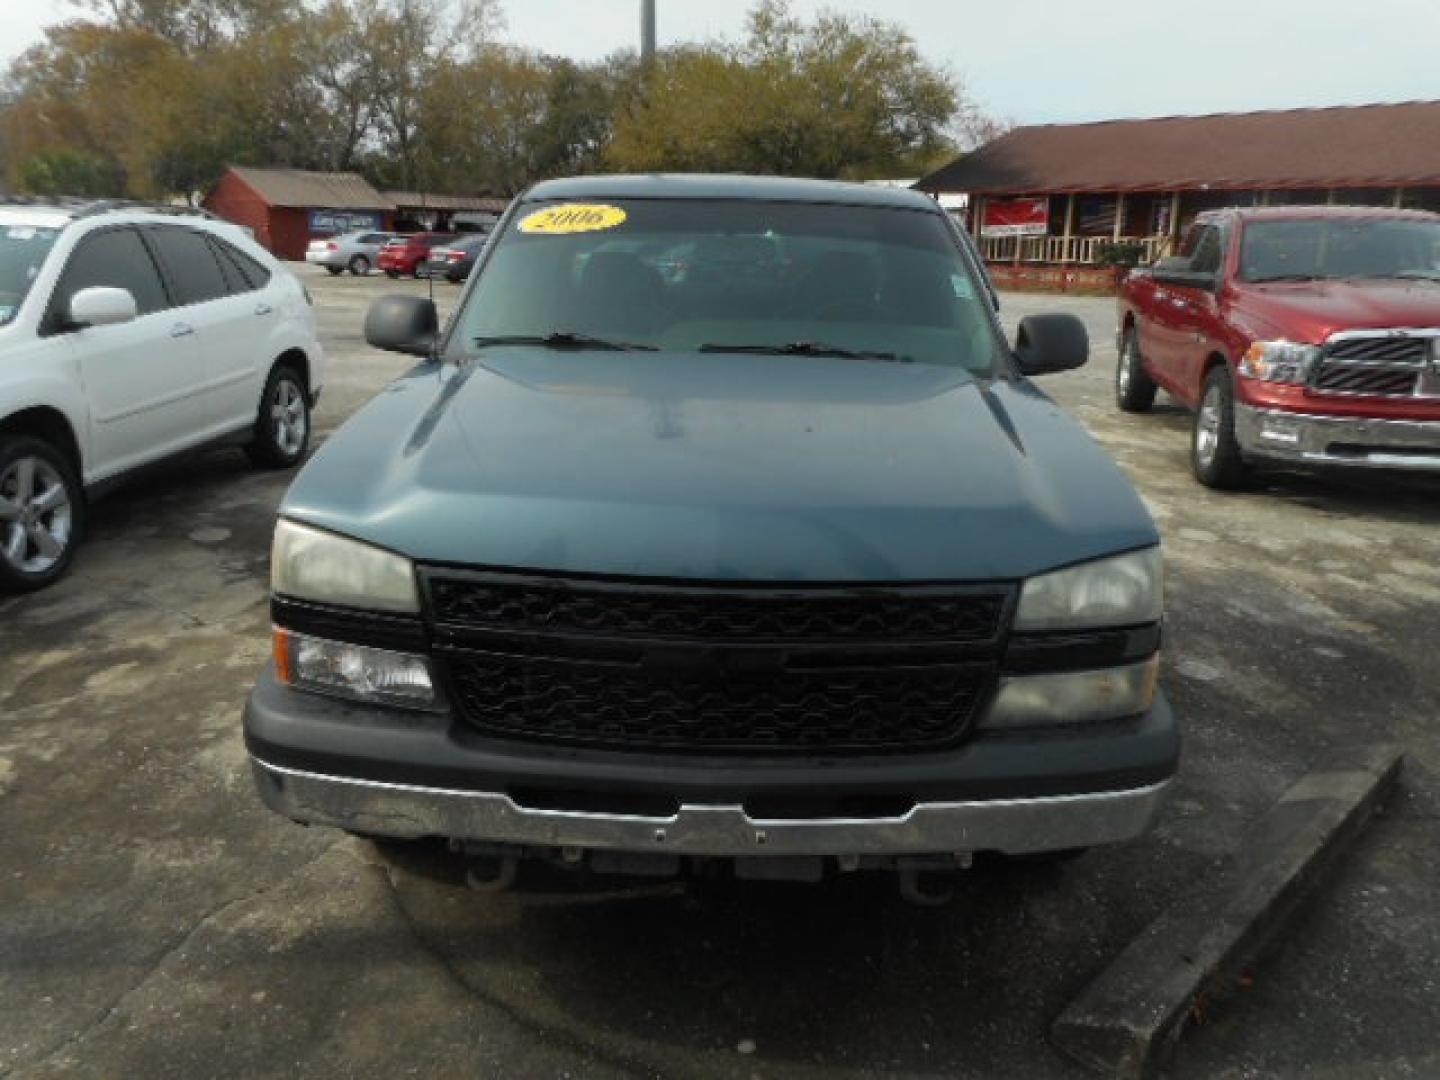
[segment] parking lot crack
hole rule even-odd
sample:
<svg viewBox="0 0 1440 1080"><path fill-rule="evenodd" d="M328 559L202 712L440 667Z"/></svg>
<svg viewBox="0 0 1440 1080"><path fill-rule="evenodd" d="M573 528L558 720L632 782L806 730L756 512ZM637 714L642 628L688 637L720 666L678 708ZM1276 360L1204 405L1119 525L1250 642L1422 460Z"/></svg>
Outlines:
<svg viewBox="0 0 1440 1080"><path fill-rule="evenodd" d="M143 973L78 1030L63 1038L31 1060L14 1062L0 1068L0 1077L11 1076L16 1070L41 1068L57 1060L102 1028L123 1009L126 1003L138 992L174 957L182 953L200 933L232 909L257 899L310 867L328 854L343 841L337 841L309 860L291 870L280 879L219 903L203 915L173 944L148 965Z"/></svg>

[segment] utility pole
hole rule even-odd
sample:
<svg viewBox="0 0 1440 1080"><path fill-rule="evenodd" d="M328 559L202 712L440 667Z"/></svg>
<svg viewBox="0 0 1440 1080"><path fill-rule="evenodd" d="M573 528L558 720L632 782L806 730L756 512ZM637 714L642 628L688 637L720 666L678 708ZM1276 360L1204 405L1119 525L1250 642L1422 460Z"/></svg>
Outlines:
<svg viewBox="0 0 1440 1080"><path fill-rule="evenodd" d="M641 62L647 66L653 62L656 49L656 5L655 0L642 0L641 9Z"/></svg>

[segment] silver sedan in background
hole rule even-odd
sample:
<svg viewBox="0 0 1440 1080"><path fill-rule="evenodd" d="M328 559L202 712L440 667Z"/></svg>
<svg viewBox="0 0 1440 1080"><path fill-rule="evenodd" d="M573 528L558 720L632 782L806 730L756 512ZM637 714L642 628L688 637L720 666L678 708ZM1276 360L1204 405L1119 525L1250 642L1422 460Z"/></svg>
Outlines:
<svg viewBox="0 0 1440 1080"><path fill-rule="evenodd" d="M353 275L362 276L369 273L375 266L380 248L400 234L390 232L372 231L357 231L332 237L312 240L309 244L305 256L305 262L323 267L333 275L338 275L348 269Z"/></svg>

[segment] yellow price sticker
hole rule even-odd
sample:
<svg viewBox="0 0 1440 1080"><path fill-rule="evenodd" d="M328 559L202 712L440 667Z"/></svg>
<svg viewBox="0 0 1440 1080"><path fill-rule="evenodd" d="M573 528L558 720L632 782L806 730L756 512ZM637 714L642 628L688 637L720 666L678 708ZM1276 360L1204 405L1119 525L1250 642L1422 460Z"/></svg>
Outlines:
<svg viewBox="0 0 1440 1080"><path fill-rule="evenodd" d="M519 224L519 230L524 233L551 235L560 235L608 230L616 228L626 220L627 214L623 208L602 204L575 204L571 203L547 207L533 212L524 217Z"/></svg>

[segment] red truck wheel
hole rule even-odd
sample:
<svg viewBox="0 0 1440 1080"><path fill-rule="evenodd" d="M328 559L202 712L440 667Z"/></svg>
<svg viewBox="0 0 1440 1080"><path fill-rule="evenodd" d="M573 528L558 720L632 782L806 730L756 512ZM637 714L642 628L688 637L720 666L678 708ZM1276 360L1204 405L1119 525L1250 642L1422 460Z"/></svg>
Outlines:
<svg viewBox="0 0 1440 1080"><path fill-rule="evenodd" d="M1195 414L1192 441L1192 468L1197 479L1205 486L1220 490L1235 490L1245 487L1250 477L1250 468L1243 458L1234 434L1234 401L1233 386L1228 369L1222 364L1218 364L1208 373L1200 402Z"/></svg>
<svg viewBox="0 0 1440 1080"><path fill-rule="evenodd" d="M1117 405L1122 411L1134 413L1146 412L1152 407L1159 387L1144 370L1138 346L1138 335L1133 325L1124 332L1116 370L1115 387Z"/></svg>

